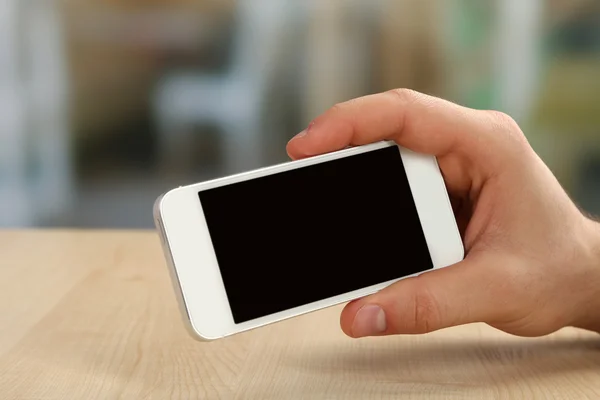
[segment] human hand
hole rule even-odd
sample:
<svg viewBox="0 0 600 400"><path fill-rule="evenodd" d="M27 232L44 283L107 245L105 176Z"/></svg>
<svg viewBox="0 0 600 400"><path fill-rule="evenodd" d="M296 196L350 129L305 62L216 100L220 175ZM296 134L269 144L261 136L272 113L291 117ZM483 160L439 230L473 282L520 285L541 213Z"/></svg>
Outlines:
<svg viewBox="0 0 600 400"><path fill-rule="evenodd" d="M542 336L569 325L600 332L600 225L583 215L564 191L551 172L532 149L518 126L510 117L498 112L474 110L408 90L394 90L385 93L364 97L336 105L313 121L308 128L288 143L287 150L291 158L298 159L342 149L350 145L361 145L382 140L394 140L401 146L417 152L437 156L453 205L466 250L464 262L400 281L375 294L349 303L341 314L341 327L351 337L425 333L452 326L481 321L509 333L524 336Z"/></svg>

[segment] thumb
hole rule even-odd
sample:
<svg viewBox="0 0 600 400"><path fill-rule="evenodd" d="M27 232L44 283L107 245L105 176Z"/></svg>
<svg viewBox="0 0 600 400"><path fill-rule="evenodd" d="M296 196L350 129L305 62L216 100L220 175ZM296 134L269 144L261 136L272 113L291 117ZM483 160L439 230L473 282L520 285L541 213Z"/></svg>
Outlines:
<svg viewBox="0 0 600 400"><path fill-rule="evenodd" d="M450 154L460 155L479 169L495 172L506 163L514 160L514 144L511 138L517 135L499 134L497 132L512 132L520 130L509 117L501 113L476 110L460 106L445 100L409 90L398 89L379 94L371 95L338 104L312 121L308 128L289 141L287 151L292 159L299 159L342 149L348 146L362 145L382 140L393 140L401 146L416 152L441 157Z"/></svg>
<svg viewBox="0 0 600 400"><path fill-rule="evenodd" d="M393 334L421 334L456 325L493 320L497 317L496 313L499 308L494 306L494 295L489 289L493 278L487 269L472 260L465 260L455 265L423 274L419 276L399 281L375 294L350 303L343 309L341 317L341 325L344 332L351 337L377 336Z"/></svg>

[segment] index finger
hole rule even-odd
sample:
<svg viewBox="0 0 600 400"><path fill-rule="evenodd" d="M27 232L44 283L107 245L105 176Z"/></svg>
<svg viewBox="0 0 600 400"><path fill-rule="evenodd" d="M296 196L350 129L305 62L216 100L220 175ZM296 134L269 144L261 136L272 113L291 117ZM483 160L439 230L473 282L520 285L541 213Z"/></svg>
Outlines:
<svg viewBox="0 0 600 400"><path fill-rule="evenodd" d="M287 146L287 151L292 159L298 159L343 149L348 146L362 145L383 140L392 140L404 147L416 152L438 156L442 156L452 153L460 154L480 165L488 165L494 161L501 161L498 152L491 152L489 148L499 144L500 138L493 134L495 121L491 114L457 105L447 101L408 90L399 89L379 94L367 96L336 105L314 120L307 129L291 140Z"/></svg>

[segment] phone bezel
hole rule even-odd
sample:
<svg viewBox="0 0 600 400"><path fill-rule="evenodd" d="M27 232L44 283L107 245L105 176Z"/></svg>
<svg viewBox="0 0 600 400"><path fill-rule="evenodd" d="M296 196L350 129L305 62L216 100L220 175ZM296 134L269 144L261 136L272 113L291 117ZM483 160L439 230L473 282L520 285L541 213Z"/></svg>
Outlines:
<svg viewBox="0 0 600 400"><path fill-rule="evenodd" d="M174 189L161 196L155 203L154 216L162 241L175 290L191 334L201 340L213 340L353 300L373 293L404 277L322 300L238 324L234 322L201 204L198 195L201 191L334 160L384 148L390 146L395 146L399 149L435 270L457 263L463 259L464 253L462 242L445 185L435 157L415 153L387 141L352 148L260 169Z"/></svg>

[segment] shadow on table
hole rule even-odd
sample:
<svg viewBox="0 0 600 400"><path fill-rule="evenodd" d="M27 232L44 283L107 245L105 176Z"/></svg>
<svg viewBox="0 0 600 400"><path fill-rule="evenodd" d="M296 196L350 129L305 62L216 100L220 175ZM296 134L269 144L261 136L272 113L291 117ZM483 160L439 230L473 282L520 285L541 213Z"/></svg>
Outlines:
<svg viewBox="0 0 600 400"><path fill-rule="evenodd" d="M480 386L499 385L533 379L540 380L555 375L568 374L597 373L600 377L600 335L598 338L560 339L553 338L517 339L506 342L473 340L463 340L447 343L433 343L428 340L410 342L399 340L397 347L390 347L389 339L380 346L372 341L368 346L319 346L299 356L288 357L283 361L287 367L308 371L312 374L322 374L331 378L352 376L359 380L365 379L389 382L414 382L469 386Z"/></svg>

